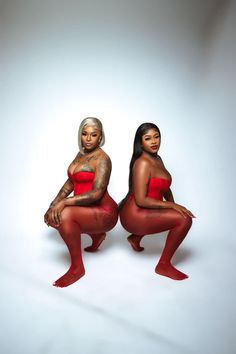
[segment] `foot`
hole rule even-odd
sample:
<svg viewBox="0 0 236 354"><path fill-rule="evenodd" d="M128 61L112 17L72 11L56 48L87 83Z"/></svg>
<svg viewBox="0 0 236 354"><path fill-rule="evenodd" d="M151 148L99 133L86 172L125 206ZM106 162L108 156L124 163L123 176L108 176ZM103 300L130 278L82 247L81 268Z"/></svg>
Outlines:
<svg viewBox="0 0 236 354"><path fill-rule="evenodd" d="M127 237L128 242L129 242L133 249L134 250L137 252L140 252L144 250L144 249L145 248L140 246L140 242L143 236L140 236L131 234L131 235Z"/></svg>
<svg viewBox="0 0 236 354"><path fill-rule="evenodd" d="M106 237L106 236L105 232L104 234L98 235L90 235L92 238L92 245L85 248L83 249L87 252L95 252L99 247L103 241Z"/></svg>
<svg viewBox="0 0 236 354"><path fill-rule="evenodd" d="M170 263L163 263L159 262L156 267L155 270L155 271L157 274L165 276L175 280L183 280L189 277L188 276L188 275L178 270Z"/></svg>
<svg viewBox="0 0 236 354"><path fill-rule="evenodd" d="M64 288L62 287L66 287L74 283L80 279L85 273L85 269L80 267L80 268L75 267L77 268L71 266L67 272L61 277L54 282L53 285L54 286Z"/></svg>

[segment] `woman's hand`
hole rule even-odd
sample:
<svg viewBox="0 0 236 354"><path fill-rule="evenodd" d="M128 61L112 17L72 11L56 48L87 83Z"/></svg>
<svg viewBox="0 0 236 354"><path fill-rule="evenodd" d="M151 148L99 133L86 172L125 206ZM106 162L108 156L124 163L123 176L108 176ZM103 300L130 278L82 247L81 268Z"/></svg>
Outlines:
<svg viewBox="0 0 236 354"><path fill-rule="evenodd" d="M195 217L192 213L192 212L187 209L183 206L175 203L172 203L172 208L178 212L184 217L186 218L188 216L192 218L196 218Z"/></svg>
<svg viewBox="0 0 236 354"><path fill-rule="evenodd" d="M51 210L51 206L47 211L44 216L44 221L49 227L49 215Z"/></svg>
<svg viewBox="0 0 236 354"><path fill-rule="evenodd" d="M65 206L65 200L61 200L53 206L50 207L47 211L44 216L44 220L47 225L49 226L49 224L54 224L55 226L59 226L61 222L61 213L63 210Z"/></svg>

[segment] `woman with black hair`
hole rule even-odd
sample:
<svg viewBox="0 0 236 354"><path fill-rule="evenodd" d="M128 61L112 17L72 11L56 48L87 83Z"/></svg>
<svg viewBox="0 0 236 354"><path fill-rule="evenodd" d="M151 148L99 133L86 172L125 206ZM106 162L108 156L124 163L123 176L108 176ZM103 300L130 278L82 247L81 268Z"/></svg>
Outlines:
<svg viewBox="0 0 236 354"><path fill-rule="evenodd" d="M179 271L171 264L171 260L175 252L186 236L192 224L193 214L183 206L175 203L170 187L171 183L171 175L166 169L162 160L158 153L160 147L161 137L159 128L154 123L143 123L137 130L135 136L133 153L130 164L129 185L129 191L126 197L119 205L121 225L131 234L128 238L128 240L134 250L138 252L145 250L140 245L141 238L148 234L154 234L169 230L163 252L155 269L155 272L161 275L169 277L175 280L183 280L189 276Z"/></svg>

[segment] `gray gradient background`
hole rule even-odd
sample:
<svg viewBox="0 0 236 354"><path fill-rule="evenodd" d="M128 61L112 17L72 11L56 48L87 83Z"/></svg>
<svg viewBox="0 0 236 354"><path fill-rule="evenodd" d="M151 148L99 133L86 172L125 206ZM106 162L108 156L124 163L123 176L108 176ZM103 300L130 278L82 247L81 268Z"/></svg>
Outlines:
<svg viewBox="0 0 236 354"><path fill-rule="evenodd" d="M236 349L235 328L235 180L234 151L235 119L236 1L159 0L37 1L0 1L1 40L1 236L2 243L0 263L1 279L1 353L58 353L149 353L216 353L234 354ZM55 289L50 283L66 270L69 261L64 245L54 231L46 228L43 222L43 215L49 203L66 179L66 168L77 152L77 132L80 121L87 116L96 116L102 120L107 138L104 149L112 158L113 170L109 188L110 193L118 202L127 192L128 167L132 149L133 136L138 125L146 121L152 121L160 127L162 134L161 155L173 178L172 188L176 201L192 210L197 217L187 239L175 257L176 265L191 276L185 282L175 282L155 275L153 271L164 242L165 235L145 237L146 253L134 254L125 242L127 234L118 224L96 255L83 254L87 273L80 282L66 289ZM85 235L82 245L87 245L90 241Z"/></svg>

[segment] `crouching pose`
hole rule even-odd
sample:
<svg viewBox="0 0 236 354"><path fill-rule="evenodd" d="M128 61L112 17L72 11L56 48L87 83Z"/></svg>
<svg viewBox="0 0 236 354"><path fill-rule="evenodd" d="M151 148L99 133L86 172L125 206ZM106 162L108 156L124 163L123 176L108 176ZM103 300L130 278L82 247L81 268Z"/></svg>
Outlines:
<svg viewBox="0 0 236 354"><path fill-rule="evenodd" d="M155 124L149 123L143 123L137 130L134 141L134 146L133 155L130 164L129 187L129 191L126 197L119 205L121 225L131 234L128 238L128 240L134 250L138 252L143 251L144 248L140 246L141 239L146 235L158 233L169 230L164 248L160 259L155 268L155 272L161 275L169 277L176 280L182 280L188 277L187 275L178 270L171 264L171 260L175 252L186 236L192 224L192 219L194 215L184 207L175 203L170 187L171 183L171 178L170 174L166 169L161 158L158 154L161 138L159 129Z"/></svg>
<svg viewBox="0 0 236 354"><path fill-rule="evenodd" d="M69 250L71 261L71 265L68 271L61 277L53 283L54 286L61 287L65 287L79 280L85 273L82 257L81 248L81 233L89 234L92 239L92 245L86 248L85 251L92 252L96 251L106 236L106 232L110 230L116 225L118 216L117 209L117 205L107 192L107 188L111 172L111 162L109 157L101 148L105 141L105 137L102 124L97 118L87 118L82 121L79 129L78 140L80 151L68 168L68 178L56 197L52 202L44 217L46 224L57 229ZM73 196L69 196L71 192L75 192Z"/></svg>

